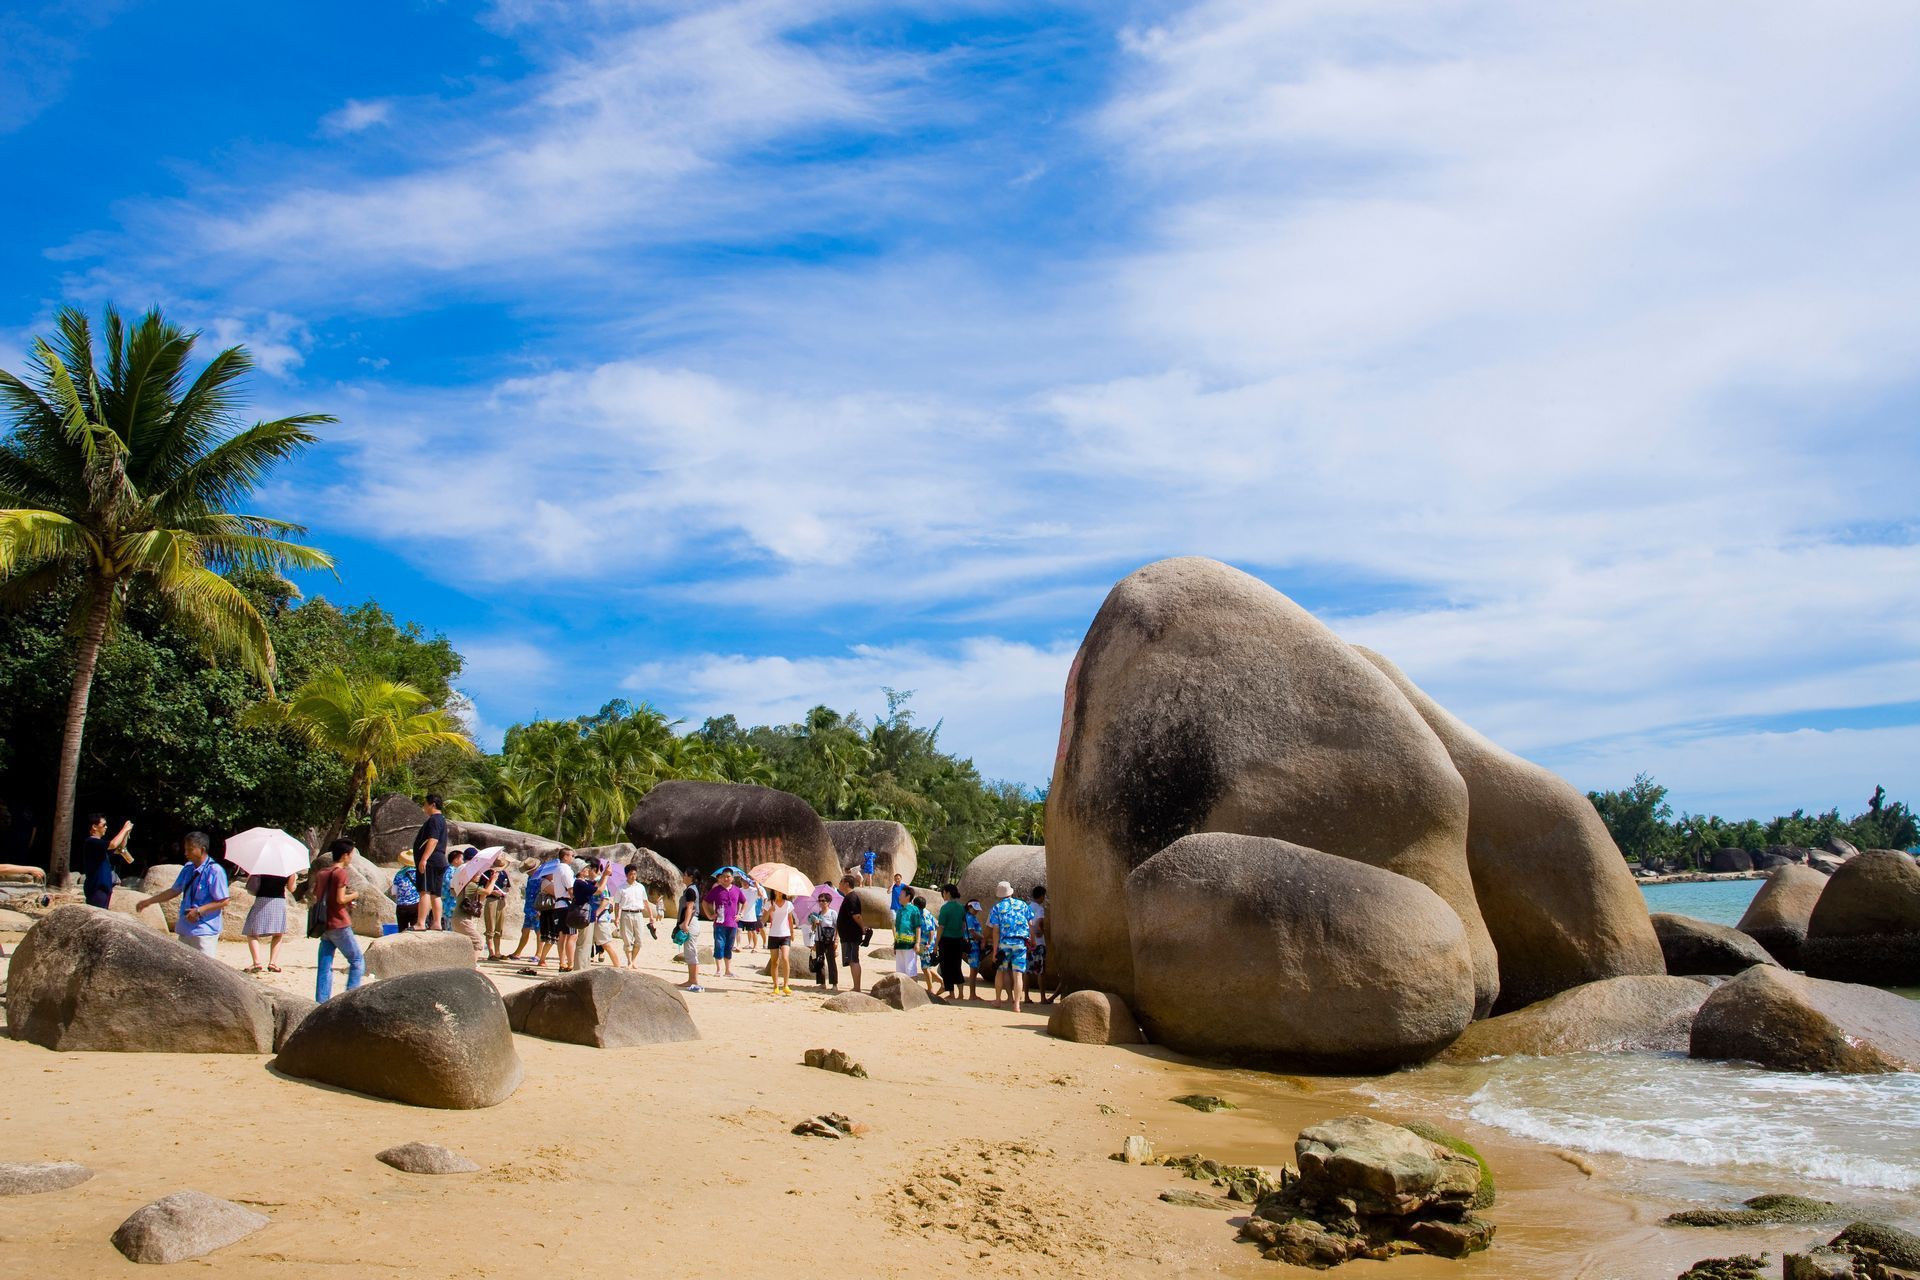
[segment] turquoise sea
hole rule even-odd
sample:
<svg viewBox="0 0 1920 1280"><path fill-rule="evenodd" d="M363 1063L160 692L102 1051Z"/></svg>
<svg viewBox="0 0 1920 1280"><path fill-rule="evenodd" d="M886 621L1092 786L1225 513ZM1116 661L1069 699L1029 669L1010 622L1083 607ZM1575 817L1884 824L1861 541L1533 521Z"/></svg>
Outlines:
<svg viewBox="0 0 1920 1280"><path fill-rule="evenodd" d="M1640 887L1650 911L1675 913L1729 926L1735 926L1765 881L1760 879L1644 885Z"/></svg>

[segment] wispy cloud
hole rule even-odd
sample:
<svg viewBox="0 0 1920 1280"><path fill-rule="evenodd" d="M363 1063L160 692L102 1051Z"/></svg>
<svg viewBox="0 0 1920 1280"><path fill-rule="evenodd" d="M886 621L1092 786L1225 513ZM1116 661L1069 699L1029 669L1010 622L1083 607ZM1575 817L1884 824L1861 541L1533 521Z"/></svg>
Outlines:
<svg viewBox="0 0 1920 1280"><path fill-rule="evenodd" d="M369 100L350 99L337 109L323 117L320 123L321 131L331 136L339 136L357 133L389 121L394 107L391 101L381 99Z"/></svg>

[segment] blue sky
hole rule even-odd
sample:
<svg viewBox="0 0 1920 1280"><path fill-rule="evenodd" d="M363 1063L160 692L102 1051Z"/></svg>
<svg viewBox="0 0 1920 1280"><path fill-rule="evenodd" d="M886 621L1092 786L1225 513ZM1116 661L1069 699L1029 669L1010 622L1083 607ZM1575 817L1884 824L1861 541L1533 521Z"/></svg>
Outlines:
<svg viewBox="0 0 1920 1280"><path fill-rule="evenodd" d="M0 13L0 163L29 181L0 202L0 367L12 368L59 303L149 305L259 355L259 411L327 410L342 423L258 505L308 521L341 570L309 589L380 602L457 642L482 733L626 695L689 718L792 719L816 700L871 712L899 687L991 776L1045 781L1070 654L1110 583L1161 555L1207 553L1257 573L1398 663L1468 721L1589 788L1654 771L1681 807L1739 816L1920 794L1920 254L1920 82L1909 73L1920 11L1900 3L1546 6L1488 0L1196 3L833 2L161 3L28 3Z"/></svg>

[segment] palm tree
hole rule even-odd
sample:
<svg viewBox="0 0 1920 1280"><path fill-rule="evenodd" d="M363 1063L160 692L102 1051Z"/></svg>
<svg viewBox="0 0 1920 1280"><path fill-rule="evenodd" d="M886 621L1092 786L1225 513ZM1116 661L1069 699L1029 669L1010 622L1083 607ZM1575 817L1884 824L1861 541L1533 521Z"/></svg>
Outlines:
<svg viewBox="0 0 1920 1280"><path fill-rule="evenodd" d="M539 721L511 730L506 747L510 772L530 811L551 818L555 841L565 841L571 820L574 830L584 830L583 820L590 819L595 793L595 761L576 721Z"/></svg>
<svg viewBox="0 0 1920 1280"><path fill-rule="evenodd" d="M76 308L64 308L57 317L55 338L35 340L25 380L0 369L0 403L13 421L0 448L0 591L17 603L78 579L74 624L79 638L59 767L49 881L64 883L68 867L81 745L95 665L114 618L135 586L153 591L177 620L197 632L209 655L231 651L271 689L275 657L265 622L224 571L331 568L327 554L289 539L306 531L293 523L233 512L276 464L303 451L330 417L311 413L239 427L240 381L254 365L242 346L221 351L191 380L188 365L198 334L184 333L152 310L129 328L111 307L104 314L105 366L98 366L91 324Z"/></svg>
<svg viewBox="0 0 1920 1280"><path fill-rule="evenodd" d="M247 710L242 722L257 727L279 726L293 730L315 748L336 755L351 768L351 782L341 816L326 838L329 842L345 828L357 807L370 811L373 784L383 770L392 769L434 747L451 746L472 754L477 750L448 711L428 707L428 697L410 684L374 678L350 677L338 667L305 683L286 701L264 701Z"/></svg>

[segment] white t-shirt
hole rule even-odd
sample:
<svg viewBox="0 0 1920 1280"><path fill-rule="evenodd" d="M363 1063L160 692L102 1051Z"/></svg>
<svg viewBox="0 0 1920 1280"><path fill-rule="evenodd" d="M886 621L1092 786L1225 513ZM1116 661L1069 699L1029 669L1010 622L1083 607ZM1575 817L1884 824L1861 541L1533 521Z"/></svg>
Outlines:
<svg viewBox="0 0 1920 1280"><path fill-rule="evenodd" d="M630 881L621 892L619 899L619 905L622 912L639 914L643 914L647 901L646 886L636 881Z"/></svg>
<svg viewBox="0 0 1920 1280"><path fill-rule="evenodd" d="M744 922L755 922L760 919L765 901L760 892L753 888L748 888L746 892L746 898L741 907L739 914L739 919Z"/></svg>
<svg viewBox="0 0 1920 1280"><path fill-rule="evenodd" d="M768 923L768 937L773 938L788 938L792 937L793 907L790 901L772 905L769 912Z"/></svg>
<svg viewBox="0 0 1920 1280"><path fill-rule="evenodd" d="M563 862L556 864L554 871L548 877L558 897L564 898L570 895L577 877L573 868Z"/></svg>

